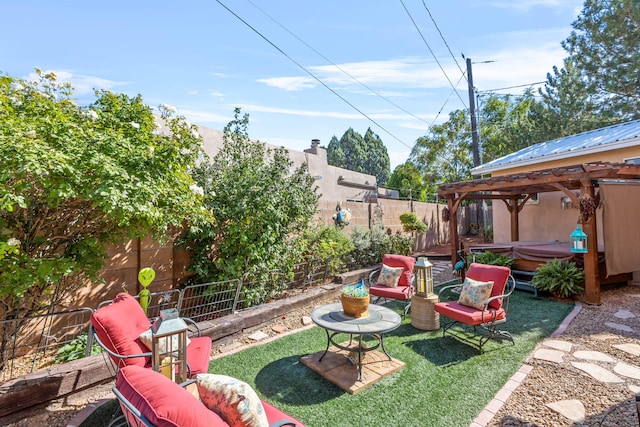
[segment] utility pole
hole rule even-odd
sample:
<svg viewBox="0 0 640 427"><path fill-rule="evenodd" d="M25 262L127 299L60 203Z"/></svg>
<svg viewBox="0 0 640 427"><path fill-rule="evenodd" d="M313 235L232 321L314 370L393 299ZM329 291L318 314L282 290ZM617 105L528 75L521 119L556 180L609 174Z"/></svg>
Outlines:
<svg viewBox="0 0 640 427"><path fill-rule="evenodd" d="M479 141L477 125L475 103L475 93L473 83L472 69L472 65L471 58L466 58L467 73L468 79L468 89L470 108L471 127L472 137L473 166L475 167L479 166L480 162L479 147Z"/></svg>

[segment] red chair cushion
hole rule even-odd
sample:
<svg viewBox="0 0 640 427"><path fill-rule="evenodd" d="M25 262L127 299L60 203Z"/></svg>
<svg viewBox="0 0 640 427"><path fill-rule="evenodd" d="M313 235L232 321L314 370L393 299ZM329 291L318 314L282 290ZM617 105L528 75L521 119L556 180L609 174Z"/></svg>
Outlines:
<svg viewBox="0 0 640 427"><path fill-rule="evenodd" d="M369 293L374 296L398 300L408 300L411 296L411 286L400 286L393 288L383 285L374 285L369 288Z"/></svg>
<svg viewBox="0 0 640 427"><path fill-rule="evenodd" d="M130 295L126 293L119 293L114 299L112 303L97 310L91 316L92 325L99 339L112 351L118 354L127 355L145 353L149 351L139 338L140 334L150 328L150 323L139 303ZM130 365L147 366L150 362L150 357L138 357L140 358L122 359L112 358L117 365Z"/></svg>
<svg viewBox="0 0 640 427"><path fill-rule="evenodd" d="M382 260L382 264L392 267L401 267L404 269L402 274L398 282L398 286L411 286L411 279L416 259L412 257L405 256L393 254L385 254Z"/></svg>
<svg viewBox="0 0 640 427"><path fill-rule="evenodd" d="M121 368L116 381L116 387L128 401L156 426L178 427L193 426L204 426L211 427L228 425L215 413L207 409L193 394L164 376L152 370L133 365Z"/></svg>
<svg viewBox="0 0 640 427"><path fill-rule="evenodd" d="M465 276L475 280L484 282L493 281L494 285L491 293L491 297L504 294L507 281L511 273L510 268L502 266L489 265L477 263L472 263ZM489 302L489 307L496 309L500 309L502 306L502 298L500 298Z"/></svg>
<svg viewBox="0 0 640 427"><path fill-rule="evenodd" d="M263 406L269 423L272 424L278 421L285 420L289 420L295 422L297 427L306 427L303 423L287 414L276 408L267 402L263 400L261 400Z"/></svg>
<svg viewBox="0 0 640 427"><path fill-rule="evenodd" d="M201 373L207 373L209 368L211 350L212 346L212 341L210 337L193 337L189 339L191 341L187 349L187 362L189 366L191 376Z"/></svg>
<svg viewBox="0 0 640 427"><path fill-rule="evenodd" d="M434 304L434 310L444 316L465 324L475 326L483 324L482 311L474 308L462 305L454 301L449 302L441 302ZM484 321L485 323L493 321L493 316L496 316L495 321L503 320L506 316L505 309L501 308L497 310L490 309L485 311L484 316Z"/></svg>

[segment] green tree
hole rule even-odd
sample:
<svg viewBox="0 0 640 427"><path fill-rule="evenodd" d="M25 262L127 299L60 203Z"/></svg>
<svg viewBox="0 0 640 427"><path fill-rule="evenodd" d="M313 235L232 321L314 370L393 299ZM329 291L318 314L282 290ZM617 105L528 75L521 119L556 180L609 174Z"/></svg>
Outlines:
<svg viewBox="0 0 640 427"><path fill-rule="evenodd" d="M378 185L384 185L389 181L390 167L390 162L387 150L379 136L369 128L365 134L364 138L350 127L343 135L340 141L333 135L327 148L327 156L328 164L342 168L375 176Z"/></svg>
<svg viewBox="0 0 640 427"><path fill-rule="evenodd" d="M563 46L570 56L571 61L579 71L589 93L597 97L602 111L613 111L620 121L640 118L640 79L638 75L640 63L640 6L637 0L586 0L582 12L572 25L574 29L569 37L563 42Z"/></svg>
<svg viewBox="0 0 640 427"><path fill-rule="evenodd" d="M267 149L263 143L250 140L248 132L249 115L240 116L241 110L236 107L234 119L225 127L223 146L211 163L203 163L194 169L194 177L205 192L205 202L216 219L208 225L190 228L184 238L193 254L190 269L195 275L193 280L197 283L253 276L270 270L287 268L299 260L298 250L291 242L294 236L304 230L312 219L317 207L318 197L315 190L314 179L307 173L305 165L293 170L293 164L285 148ZM256 289L252 303L268 297L268 289Z"/></svg>
<svg viewBox="0 0 640 427"><path fill-rule="evenodd" d="M425 202L427 199L427 188L424 176L421 172L411 161L408 161L403 164L397 166L391 175L388 184L389 188L398 190L401 198L409 198Z"/></svg>
<svg viewBox="0 0 640 427"><path fill-rule="evenodd" d="M420 138L416 141L409 159L426 177L427 193L437 193L438 186L443 183L455 182L470 179L471 175L470 171L472 166L470 126L466 110L457 110L449 114L449 119L441 125L432 126L426 136Z"/></svg>
<svg viewBox="0 0 640 427"><path fill-rule="evenodd" d="M579 133L609 125L619 121L614 112L606 108L602 108L601 101L589 88L580 71L576 66L573 57L564 59L564 66L561 70L553 66L553 74L548 73L544 89L538 89L543 101L534 106L532 113L537 126L538 137L536 143Z"/></svg>
<svg viewBox="0 0 640 427"><path fill-rule="evenodd" d="M150 236L163 240L170 230L186 221L204 221L201 192L189 174L189 170L203 153L196 129L172 114L173 108L167 106L160 109L169 130L164 134L157 133L154 115L139 96L133 98L104 91L96 93L96 101L85 108L73 102L73 87L56 83L56 74L37 71L39 81L27 81L0 74L0 213L0 320L23 317L63 303L81 286L96 280L106 255L107 244L124 242L127 238Z"/></svg>
<svg viewBox="0 0 640 427"><path fill-rule="evenodd" d="M480 107L481 139L482 162L484 163L514 152L540 141L541 134L537 130L538 124L532 112L537 103L531 90L527 90L521 97L512 95L500 96L492 94L482 100Z"/></svg>

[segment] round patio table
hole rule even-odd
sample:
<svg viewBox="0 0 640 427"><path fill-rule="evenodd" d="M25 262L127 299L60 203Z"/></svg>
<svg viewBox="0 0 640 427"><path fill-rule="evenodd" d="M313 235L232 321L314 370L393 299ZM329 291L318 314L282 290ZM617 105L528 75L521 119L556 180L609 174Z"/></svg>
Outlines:
<svg viewBox="0 0 640 427"><path fill-rule="evenodd" d="M398 328L401 323L401 316L392 310L382 306L371 304L363 316L359 318L344 314L341 303L332 303L314 309L311 315L313 322L325 330L327 337L327 347L318 362L321 362L332 344L341 350L352 351L358 355L357 362L359 375L358 379L362 382L362 357L366 352L381 348L390 361L393 360L384 347L384 334ZM350 335L349 344L345 346L335 341L335 335L346 334ZM372 336L378 341L374 346L370 347L363 344L362 340L364 336ZM353 345L353 335L357 335L357 344Z"/></svg>

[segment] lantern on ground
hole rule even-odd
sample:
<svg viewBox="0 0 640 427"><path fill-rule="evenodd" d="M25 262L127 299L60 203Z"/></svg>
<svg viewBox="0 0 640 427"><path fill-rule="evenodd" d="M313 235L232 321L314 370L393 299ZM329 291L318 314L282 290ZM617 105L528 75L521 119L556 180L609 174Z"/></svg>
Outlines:
<svg viewBox="0 0 640 427"><path fill-rule="evenodd" d="M187 380L187 336L188 326L184 320L179 317L176 309L160 310L160 315L152 326L152 366L154 370L161 373L176 382L181 383Z"/></svg>
<svg viewBox="0 0 640 427"><path fill-rule="evenodd" d="M584 253L588 252L587 245L587 235L583 231L579 223L574 232L570 236L570 246L571 252L578 253Z"/></svg>
<svg viewBox="0 0 640 427"><path fill-rule="evenodd" d="M433 280L432 265L426 257L419 257L417 261L414 266L415 274L415 289L416 295L424 297L428 296L429 294L433 294Z"/></svg>

